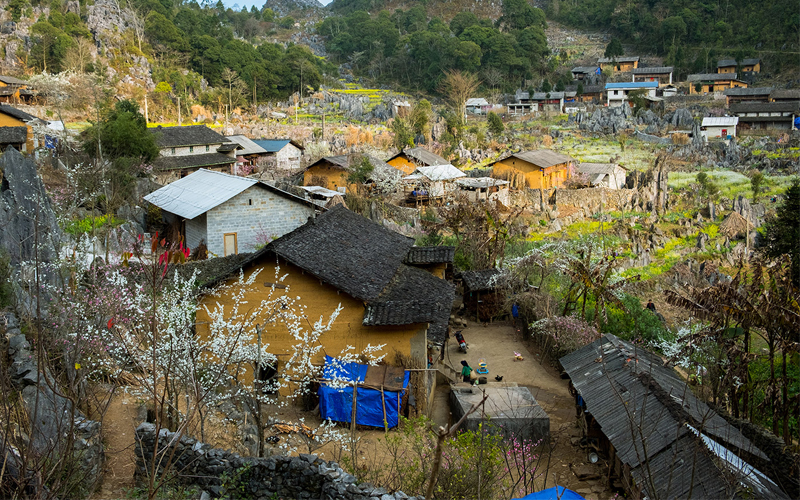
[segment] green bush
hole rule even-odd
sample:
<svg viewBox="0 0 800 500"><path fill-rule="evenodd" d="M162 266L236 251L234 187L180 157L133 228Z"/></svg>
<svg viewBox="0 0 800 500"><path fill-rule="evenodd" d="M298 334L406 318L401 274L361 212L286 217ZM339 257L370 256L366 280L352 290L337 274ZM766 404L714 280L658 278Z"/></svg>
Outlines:
<svg viewBox="0 0 800 500"><path fill-rule="evenodd" d="M88 216L82 219L75 220L68 223L64 229L65 232L69 234L76 235L88 233L105 227L116 227L124 223L124 220L117 218L109 214L98 216Z"/></svg>
<svg viewBox="0 0 800 500"><path fill-rule="evenodd" d="M662 341L669 337L669 332L659 316L644 307L639 299L631 295L625 294L621 299L625 307L625 310L612 305L607 306L608 321L601 319L600 328L601 333L611 333L625 340L641 340L652 343ZM594 317L593 306L587 305L586 316L587 320Z"/></svg>

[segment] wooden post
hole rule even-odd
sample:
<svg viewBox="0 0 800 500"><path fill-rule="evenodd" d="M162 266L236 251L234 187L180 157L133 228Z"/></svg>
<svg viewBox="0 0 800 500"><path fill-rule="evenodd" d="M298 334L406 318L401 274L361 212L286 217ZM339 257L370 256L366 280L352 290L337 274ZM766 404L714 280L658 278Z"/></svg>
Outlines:
<svg viewBox="0 0 800 500"><path fill-rule="evenodd" d="M351 418L351 432L355 431L357 411L357 382L354 381L353 388L353 398Z"/></svg>
<svg viewBox="0 0 800 500"><path fill-rule="evenodd" d="M381 385L381 389L382 405L383 412L384 430L385 434L388 433L388 425L386 407L385 396L384 387L385 386Z"/></svg>

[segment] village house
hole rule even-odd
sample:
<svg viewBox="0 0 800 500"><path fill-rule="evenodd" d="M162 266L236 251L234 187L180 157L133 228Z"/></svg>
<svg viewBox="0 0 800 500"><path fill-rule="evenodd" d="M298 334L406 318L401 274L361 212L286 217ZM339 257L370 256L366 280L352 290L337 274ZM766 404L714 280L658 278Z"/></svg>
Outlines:
<svg viewBox="0 0 800 500"><path fill-rule="evenodd" d="M488 102L485 98L469 98L466 102L465 108L467 113L476 114L480 115L483 114L487 114L491 107Z"/></svg>
<svg viewBox="0 0 800 500"><path fill-rule="evenodd" d="M723 93L726 99L726 105L729 106L734 103L745 102L769 102L770 96L774 89L773 87L736 87L727 89Z"/></svg>
<svg viewBox="0 0 800 500"><path fill-rule="evenodd" d="M315 212L315 204L257 180L204 169L200 169L187 176L177 180L145 196L145 200L161 209L166 224L176 224L188 248L195 248L202 243L206 245L210 256L225 256L247 252L253 252L273 239L281 236L304 224Z"/></svg>
<svg viewBox="0 0 800 500"><path fill-rule="evenodd" d="M446 159L421 147L415 147L413 148L407 148L390 158L386 163L399 170L406 175L410 175L417 167L424 166L444 165L449 163Z"/></svg>
<svg viewBox="0 0 800 500"><path fill-rule="evenodd" d="M548 189L560 186L573 175L576 162L573 158L547 149L529 151L516 153L488 165L493 168L492 177L508 180L513 188Z"/></svg>
<svg viewBox="0 0 800 500"><path fill-rule="evenodd" d="M756 58L750 58L746 59L743 59L739 65L735 59L723 59L718 61L717 66L717 73L723 74L726 73L728 74L737 72L737 67L740 67L742 73L759 73L761 68L760 65L760 59Z"/></svg>
<svg viewBox="0 0 800 500"><path fill-rule="evenodd" d="M342 193L318 186L298 186L298 188L304 192L304 198L311 201L316 204L323 207L331 207L337 204L344 204Z"/></svg>
<svg viewBox="0 0 800 500"><path fill-rule="evenodd" d="M0 75L0 103L17 104L30 104L34 96L34 92L29 86L28 82L9 76Z"/></svg>
<svg viewBox="0 0 800 500"><path fill-rule="evenodd" d="M510 116L517 116L539 111L538 104L532 102L530 93L517 89L514 96L514 102L507 104L507 111Z"/></svg>
<svg viewBox="0 0 800 500"><path fill-rule="evenodd" d="M472 203L486 201L498 201L504 205L509 205L509 182L507 181L490 177L464 177L456 180L457 190L458 188L457 196L463 197L468 201Z"/></svg>
<svg viewBox="0 0 800 500"><path fill-rule="evenodd" d="M627 169L615 163L580 163L577 169L579 173L587 177L588 181L590 187L603 187L611 189L623 189L626 185L626 181Z"/></svg>
<svg viewBox="0 0 800 500"><path fill-rule="evenodd" d="M285 139L263 139L253 140L254 143L264 149L267 153L265 157L268 166L274 166L280 169L287 170L298 170L301 166L302 157L304 153L304 147L299 143L293 140L287 138Z"/></svg>
<svg viewBox="0 0 800 500"><path fill-rule="evenodd" d="M369 161L373 168L372 176L388 179L392 179L394 183L398 182L402 175L402 171L377 158L367 155L354 154L350 155L343 155L323 157L307 167L303 175L303 186L319 186L345 194L347 190L352 184L348 180L355 167L366 157Z"/></svg>
<svg viewBox="0 0 800 500"><path fill-rule="evenodd" d="M789 130L798 129L797 121L800 116L800 101L787 101L783 102L759 103L738 103L731 105L730 112L736 116L743 128L750 129L768 129Z"/></svg>
<svg viewBox="0 0 800 500"><path fill-rule="evenodd" d="M9 146L12 146L20 152L31 153L41 145L39 138L32 127L46 123L36 117L18 109L8 105L0 104L0 149L4 149Z"/></svg>
<svg viewBox="0 0 800 500"><path fill-rule="evenodd" d="M673 74L674 68L670 66L671 67L647 67L645 68L639 67L632 70L632 82L657 82L660 87L672 84L673 82Z"/></svg>
<svg viewBox="0 0 800 500"><path fill-rule="evenodd" d="M204 125L159 127L147 129L154 135L160 152L159 157L153 161L154 176L159 183L168 184L186 176L202 168L224 173L235 174L236 151L242 147Z"/></svg>
<svg viewBox="0 0 800 500"><path fill-rule="evenodd" d="M460 280L465 311L471 315L474 314L477 322L489 321L499 315L503 315L506 298L501 282L505 273L495 268L478 270L464 271L455 277Z"/></svg>
<svg viewBox="0 0 800 500"><path fill-rule="evenodd" d="M428 202L434 200L439 200L455 192L457 188L455 181L460 178L466 177L466 174L457 168L450 164L423 167L417 167L412 174L402 178L404 186L404 194L407 202L415 205L419 203Z"/></svg>
<svg viewBox="0 0 800 500"><path fill-rule="evenodd" d="M603 58L598 58L598 63L603 73L608 73L612 71L619 72L629 72L639 67L639 56L634 56L632 57L625 57Z"/></svg>
<svg viewBox="0 0 800 500"><path fill-rule="evenodd" d="M718 73L696 74L688 75L687 79L690 94L700 94L717 92L721 92L727 89L738 87L746 88L748 86L746 82L742 81L737 78L737 73Z"/></svg>
<svg viewBox="0 0 800 500"><path fill-rule="evenodd" d="M701 135L706 142L710 140L722 140L727 143L732 138L736 137L736 128L739 122L739 118L735 116L731 117L726 116L724 117L704 117L701 124Z"/></svg>
<svg viewBox="0 0 800 500"><path fill-rule="evenodd" d="M741 432L694 395L681 376L658 356L610 334L605 334L602 338L560 359L560 363L570 380L570 392L574 393L577 416L584 434L582 441L588 452L603 460L607 468L602 474L615 487L625 489L628 498L739 498L742 491L754 498L789 498L776 484L777 473L768 456Z"/></svg>
<svg viewBox="0 0 800 500"><path fill-rule="evenodd" d="M237 144L241 147L236 150L236 174L240 174L242 168L253 169L258 165L262 163L262 159L269 155L266 150L248 138L243 135L233 135L225 137L230 141Z"/></svg>
<svg viewBox="0 0 800 500"><path fill-rule="evenodd" d="M574 67L571 71L574 80L584 80L590 77L599 73L599 68L596 66L577 66L579 67Z"/></svg>
<svg viewBox="0 0 800 500"><path fill-rule="evenodd" d="M646 97L656 98L656 90L659 86L658 82L630 82L608 83L604 86L607 94L607 103L609 107L616 107L621 106L628 101L630 92L644 90Z"/></svg>
<svg viewBox="0 0 800 500"><path fill-rule="evenodd" d="M584 84L582 92L578 94L579 87L576 85L570 85L565 89L569 92L575 92L575 101L583 103L589 102L600 103L604 100L604 87L601 85L596 85Z"/></svg>
<svg viewBox="0 0 800 500"><path fill-rule="evenodd" d="M800 89L774 89L769 98L769 102L785 102L800 101Z"/></svg>
<svg viewBox="0 0 800 500"><path fill-rule="evenodd" d="M417 260L413 239L396 233L340 206L317 216L295 230L273 241L209 286L220 284L234 286L242 270L245 277L260 269L257 285L246 292L244 298L249 304L257 304L273 292L298 297L311 321L329 317L340 304L342 309L331 329L319 339L324 348L311 362L320 366L325 363L325 354L336 355L352 345L359 353L369 344L383 347L377 354L385 354L386 363L396 366L401 357L422 367L427 366L429 345L443 345L454 296L454 285L408 262ZM261 340L277 358L276 375L280 377L297 341L281 323L265 326ZM213 307L217 303L227 306L235 290L228 290L219 295L201 297L197 315L197 333L202 336L210 335L208 328L209 318L203 306ZM452 259L453 251L449 249L425 259L425 266L432 266L432 261ZM276 266L280 268L281 281L276 280Z"/></svg>

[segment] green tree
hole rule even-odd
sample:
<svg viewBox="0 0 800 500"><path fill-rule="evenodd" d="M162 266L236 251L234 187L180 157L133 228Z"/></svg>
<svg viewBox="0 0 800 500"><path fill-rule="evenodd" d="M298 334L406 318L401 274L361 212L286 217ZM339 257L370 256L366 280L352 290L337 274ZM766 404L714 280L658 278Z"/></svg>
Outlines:
<svg viewBox="0 0 800 500"><path fill-rule="evenodd" d="M800 286L800 178L795 177L782 202L777 208L775 216L766 221L762 229L762 236L759 245L767 256L775 258L784 255L790 255L792 280L796 286Z"/></svg>
<svg viewBox="0 0 800 500"><path fill-rule="evenodd" d="M544 79L541 86L541 91L547 93L551 92L552 90L552 86L548 80Z"/></svg>
<svg viewBox="0 0 800 500"><path fill-rule="evenodd" d="M374 170L374 166L371 162L368 156L364 155L358 163L351 165L350 172L348 176L348 184L362 184L366 182Z"/></svg>
<svg viewBox="0 0 800 500"><path fill-rule="evenodd" d="M430 123L433 117L433 113L431 104L427 99L422 99L414 106L409 118L412 129L415 136L420 135L424 137L426 141L430 141L431 137L431 127Z"/></svg>
<svg viewBox="0 0 800 500"><path fill-rule="evenodd" d="M401 151L406 147L413 146L414 144L414 133L410 125L407 120L400 117L395 117L391 125L391 128L394 134L393 143L394 147Z"/></svg>
<svg viewBox="0 0 800 500"><path fill-rule="evenodd" d="M578 82L576 93L578 97L579 96L583 95L585 89L583 84L582 82Z"/></svg>
<svg viewBox="0 0 800 500"><path fill-rule="evenodd" d="M511 30L521 30L531 26L538 26L542 28L546 28L546 19L544 13L541 9L532 6L525 0L503 0L502 7L502 15L498 21L499 24L506 27Z"/></svg>
<svg viewBox="0 0 800 500"><path fill-rule="evenodd" d="M624 53L622 45L618 38L612 38L608 44L605 49L604 56L607 58L615 59L615 58L623 55Z"/></svg>
<svg viewBox="0 0 800 500"><path fill-rule="evenodd" d="M494 135L498 135L503 133L505 127L501 118L497 114L493 112L488 112L488 128L490 132Z"/></svg>
<svg viewBox="0 0 800 500"><path fill-rule="evenodd" d="M759 197L763 189L764 175L759 171L754 171L750 177L750 185L754 203L757 203Z"/></svg>
<svg viewBox="0 0 800 500"><path fill-rule="evenodd" d="M699 172L696 177L696 180L699 186L698 195L703 199L707 201L712 201L716 199L719 194L719 187L713 177L703 172Z"/></svg>
<svg viewBox="0 0 800 500"><path fill-rule="evenodd" d="M154 135L147 130L145 119L141 113L138 104L130 99L117 102L107 113L100 122L94 124L83 133L83 151L93 156L101 153L103 157L115 160L121 158L135 158L147 163L157 156L159 152Z"/></svg>

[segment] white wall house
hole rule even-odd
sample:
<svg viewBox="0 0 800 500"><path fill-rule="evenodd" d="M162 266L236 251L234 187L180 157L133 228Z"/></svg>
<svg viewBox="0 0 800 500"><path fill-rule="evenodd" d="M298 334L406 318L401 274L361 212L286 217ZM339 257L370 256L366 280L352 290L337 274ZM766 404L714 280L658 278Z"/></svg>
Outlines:
<svg viewBox="0 0 800 500"><path fill-rule="evenodd" d="M736 128L740 118L735 117L704 117L701 126L701 135L706 142L710 140L722 140L727 143L730 138L736 137Z"/></svg>
<svg viewBox="0 0 800 500"><path fill-rule="evenodd" d="M646 82L630 82L608 83L604 86L607 94L607 105L610 107L617 107L622 105L628 101L629 92L645 89L647 97L656 97L656 93L659 83L655 81L648 81Z"/></svg>
<svg viewBox="0 0 800 500"><path fill-rule="evenodd" d="M154 135L160 153L153 163L155 180L162 184L168 184L188 175L202 168L228 173L233 173L233 168L236 161L236 151L242 147L204 125L160 127L147 129Z"/></svg>
<svg viewBox="0 0 800 500"><path fill-rule="evenodd" d="M188 247L194 249L201 243L206 243L210 257L224 256L253 251L260 245L294 230L307 222L308 218L314 214L315 208L313 203L267 184L252 179L201 169L145 196L145 200L161 208L165 219L169 223L180 222L181 232Z"/></svg>
<svg viewBox="0 0 800 500"><path fill-rule="evenodd" d="M302 145L290 139L260 139L252 141L267 151L267 157L277 168L287 170L298 170L301 166L301 161L304 151L304 149Z"/></svg>

